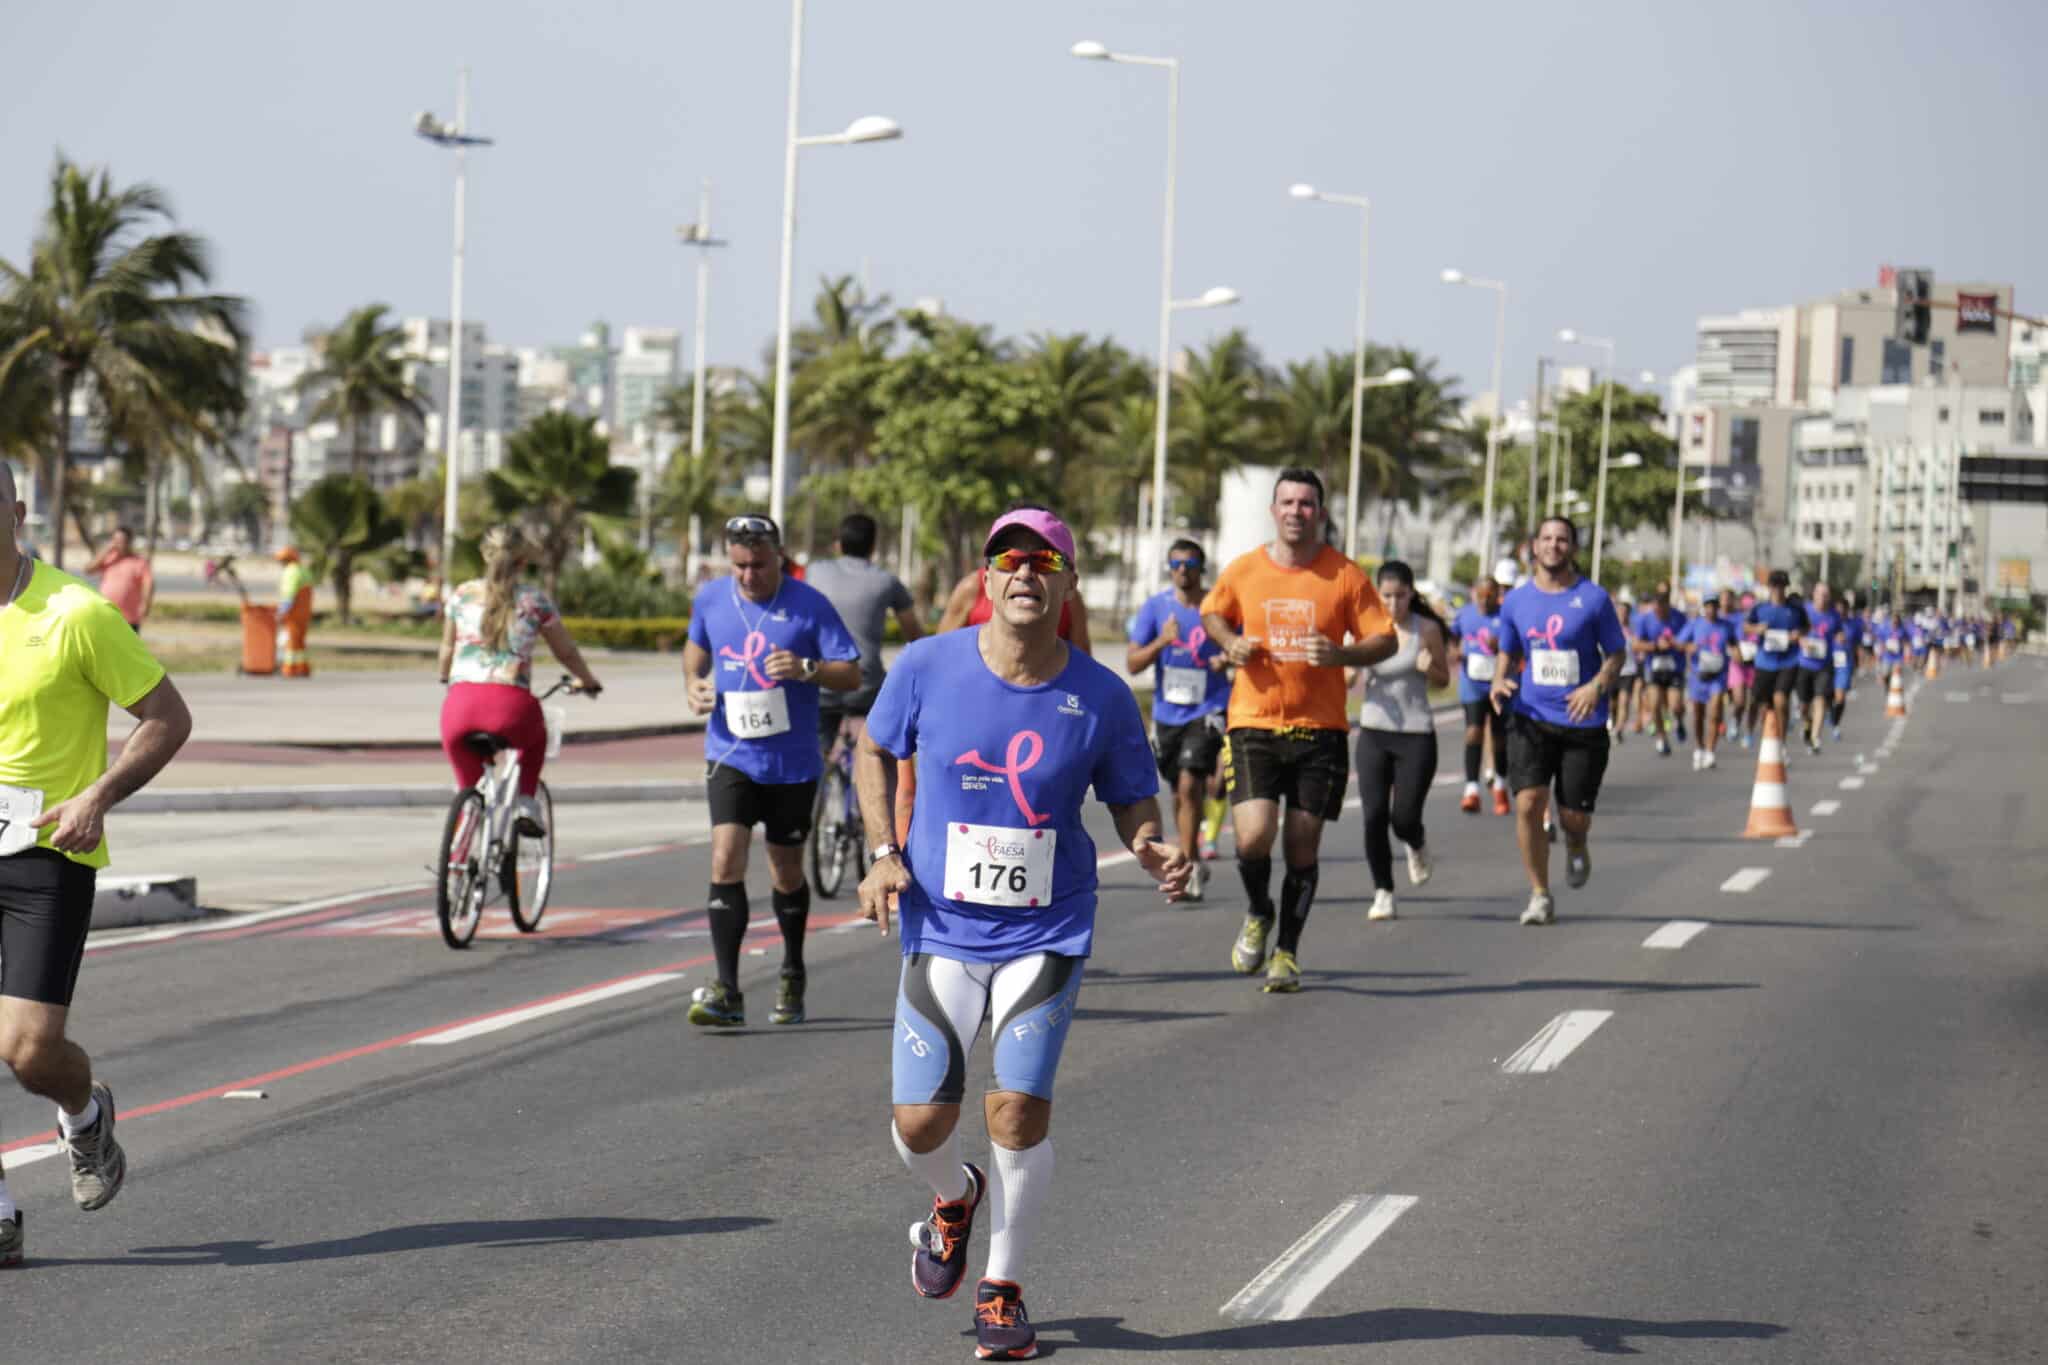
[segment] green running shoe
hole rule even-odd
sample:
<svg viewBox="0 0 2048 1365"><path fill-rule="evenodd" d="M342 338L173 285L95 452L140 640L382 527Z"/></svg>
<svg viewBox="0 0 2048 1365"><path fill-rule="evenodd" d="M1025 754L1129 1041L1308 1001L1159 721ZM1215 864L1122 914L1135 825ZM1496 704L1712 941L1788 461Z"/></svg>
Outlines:
<svg viewBox="0 0 2048 1365"><path fill-rule="evenodd" d="M804 1000L806 979L802 972L792 972L785 970L780 977L776 1004L770 1016L770 1023L776 1025L792 1025L804 1023L806 1017Z"/></svg>
<svg viewBox="0 0 2048 1365"><path fill-rule="evenodd" d="M1258 971L1266 962L1267 941L1273 921L1248 915L1231 950L1232 967L1240 974L1250 975Z"/></svg>
<svg viewBox="0 0 2048 1365"><path fill-rule="evenodd" d="M1301 988L1301 974L1294 954L1283 949L1274 952L1267 968L1266 979L1262 988L1265 993L1298 993Z"/></svg>
<svg viewBox="0 0 2048 1365"><path fill-rule="evenodd" d="M715 1027L735 1027L745 1025L743 993L727 988L720 982L697 989L688 1013L689 1022L696 1026Z"/></svg>

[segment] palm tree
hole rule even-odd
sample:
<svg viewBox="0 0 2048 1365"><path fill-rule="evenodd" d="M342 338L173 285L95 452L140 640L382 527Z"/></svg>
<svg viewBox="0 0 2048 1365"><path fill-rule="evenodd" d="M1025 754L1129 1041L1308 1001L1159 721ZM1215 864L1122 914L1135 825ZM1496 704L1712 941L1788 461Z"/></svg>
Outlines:
<svg viewBox="0 0 2048 1365"><path fill-rule="evenodd" d="M1126 353L1111 340L1092 341L1087 335L1040 333L1021 361L1045 391L1047 408L1035 436L1039 450L1049 452L1049 476L1053 486L1065 490L1071 469L1113 429L1119 401L1144 384ZM1084 533L1096 521L1092 500L1077 504L1077 530Z"/></svg>
<svg viewBox="0 0 2048 1365"><path fill-rule="evenodd" d="M262 543L264 528L270 516L271 499L269 492L259 484L251 481L239 481L226 484L213 505L213 512L227 522L241 529L252 552Z"/></svg>
<svg viewBox="0 0 2048 1365"><path fill-rule="evenodd" d="M397 544L405 532L402 522L388 514L379 495L365 480L338 473L319 480L291 505L290 521L293 537L307 558L307 569L313 578L329 577L336 596L340 619L345 625L351 621L352 579L359 560Z"/></svg>
<svg viewBox="0 0 2048 1365"><path fill-rule="evenodd" d="M298 380L299 391L318 396L309 416L313 421L334 420L348 428L352 477L366 478L367 453L364 447L364 428L380 413L395 413L408 423L419 422L426 412L425 397L407 375L402 328L383 325L388 306L378 303L355 309L319 341L320 364ZM450 383L460 383L460 376L451 376Z"/></svg>
<svg viewBox="0 0 2048 1365"><path fill-rule="evenodd" d="M1219 504L1222 476L1244 464L1263 462L1274 449L1277 405L1269 395L1269 377L1243 329L1233 329L1190 360L1185 374L1177 377L1170 418L1174 442L1179 447L1173 461L1179 491L1192 500L1194 523L1201 526ZM1169 514L1165 523L1171 527L1175 519Z"/></svg>
<svg viewBox="0 0 2048 1365"><path fill-rule="evenodd" d="M82 389L104 414L111 409L188 416L189 378L239 368L246 343L245 303L237 297L198 291L212 279L211 251L203 239L187 232L147 230L173 218L168 200L158 188L143 183L116 190L104 169L91 173L59 154L50 178L50 199L25 268L0 259L0 394L21 383L48 395L57 456L50 464L52 562L61 568L72 449L71 409Z"/></svg>
<svg viewBox="0 0 2048 1365"><path fill-rule="evenodd" d="M597 419L548 412L536 418L508 441L503 467L485 475L485 486L494 514L523 521L539 545L543 580L551 597L558 590L561 567L578 546L586 521L600 525L609 520L614 530L624 530L635 509L637 471L611 464L609 440L599 433Z"/></svg>

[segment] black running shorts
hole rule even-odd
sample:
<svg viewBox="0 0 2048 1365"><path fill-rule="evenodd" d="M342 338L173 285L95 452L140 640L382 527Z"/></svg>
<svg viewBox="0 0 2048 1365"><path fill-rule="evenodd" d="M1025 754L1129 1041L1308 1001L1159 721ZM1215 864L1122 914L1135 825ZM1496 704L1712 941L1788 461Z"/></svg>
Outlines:
<svg viewBox="0 0 2048 1365"><path fill-rule="evenodd" d="M818 781L783 784L759 783L737 769L723 764L714 767L706 783L713 825L763 826L765 842L773 845L792 846L804 843L810 830Z"/></svg>
<svg viewBox="0 0 2048 1365"><path fill-rule="evenodd" d="M1155 725L1154 752L1160 777L1170 786L1176 783L1181 772L1207 778L1216 771L1223 742L1220 714L1211 714L1178 726Z"/></svg>
<svg viewBox="0 0 2048 1365"><path fill-rule="evenodd" d="M1815 669L1797 668L1796 694L1802 704L1812 704L1817 697L1825 703L1833 694L1832 670L1827 668Z"/></svg>
<svg viewBox="0 0 2048 1365"><path fill-rule="evenodd" d="M1279 731L1236 727L1229 732L1231 755L1230 799L1234 805L1253 800L1283 801L1289 810L1304 810L1325 820L1339 817L1349 781L1350 758L1344 731L1305 729Z"/></svg>
<svg viewBox="0 0 2048 1365"><path fill-rule="evenodd" d="M1605 726L1558 726L1517 712L1510 715L1507 727L1507 778L1514 791L1555 786L1558 803L1562 808L1591 814L1594 810L1610 754L1610 739Z"/></svg>
<svg viewBox="0 0 2048 1365"><path fill-rule="evenodd" d="M70 1006L91 921L97 872L50 849L32 848L0 860L0 994L65 1007Z"/></svg>
<svg viewBox="0 0 2048 1365"><path fill-rule="evenodd" d="M1752 689L1754 696L1767 701L1777 695L1792 696L1798 688L1798 675L1800 671L1795 664L1789 664L1785 667L1777 670L1756 669Z"/></svg>

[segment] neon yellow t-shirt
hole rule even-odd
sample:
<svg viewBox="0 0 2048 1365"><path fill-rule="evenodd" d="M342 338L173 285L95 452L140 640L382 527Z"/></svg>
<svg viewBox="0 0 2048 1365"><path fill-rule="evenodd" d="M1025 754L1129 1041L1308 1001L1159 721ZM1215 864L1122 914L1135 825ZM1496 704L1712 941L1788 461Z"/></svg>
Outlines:
<svg viewBox="0 0 2048 1365"><path fill-rule="evenodd" d="M41 791L45 811L89 788L106 770L108 705L132 706L150 693L166 674L115 607L83 581L37 561L26 589L12 605L0 610L0 784ZM87 854L66 853L72 860L96 868L109 864L105 839ZM39 831L38 846L48 847L54 824Z"/></svg>
<svg viewBox="0 0 2048 1365"><path fill-rule="evenodd" d="M288 608L300 590L310 583L310 577L302 565L297 562L286 563L280 579L280 601Z"/></svg>

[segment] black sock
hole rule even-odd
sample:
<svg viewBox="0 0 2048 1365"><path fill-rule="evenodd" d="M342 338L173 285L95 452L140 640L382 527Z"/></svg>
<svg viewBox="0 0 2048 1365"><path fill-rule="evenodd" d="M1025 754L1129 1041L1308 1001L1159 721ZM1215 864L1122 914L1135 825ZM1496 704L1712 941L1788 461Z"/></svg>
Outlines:
<svg viewBox="0 0 2048 1365"><path fill-rule="evenodd" d="M1319 864L1313 864L1305 869L1289 868L1283 878L1279 925L1278 947L1291 953L1297 951L1302 932L1312 907L1319 878Z"/></svg>
<svg viewBox="0 0 2048 1365"><path fill-rule="evenodd" d="M1483 743L1468 743L1464 749L1465 758L1464 762L1466 782L1477 785L1480 777L1481 759Z"/></svg>
<svg viewBox="0 0 2048 1365"><path fill-rule="evenodd" d="M792 892L772 891L772 904L784 941L783 974L801 976L805 973L804 946L811 900L811 892L807 882Z"/></svg>
<svg viewBox="0 0 2048 1365"><path fill-rule="evenodd" d="M738 993L737 973L742 944L750 918L750 909L745 882L723 884L711 883L707 908L707 918L715 956L719 982Z"/></svg>
<svg viewBox="0 0 2048 1365"><path fill-rule="evenodd" d="M1254 858L1239 857L1238 868L1248 897L1251 916L1269 921L1275 916L1270 892L1271 857Z"/></svg>

